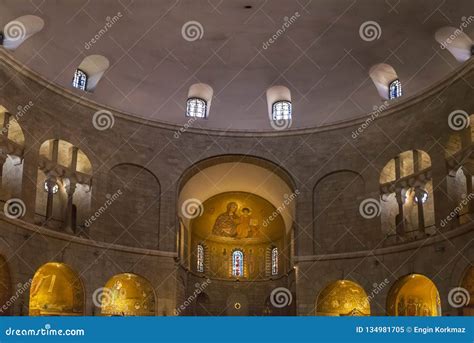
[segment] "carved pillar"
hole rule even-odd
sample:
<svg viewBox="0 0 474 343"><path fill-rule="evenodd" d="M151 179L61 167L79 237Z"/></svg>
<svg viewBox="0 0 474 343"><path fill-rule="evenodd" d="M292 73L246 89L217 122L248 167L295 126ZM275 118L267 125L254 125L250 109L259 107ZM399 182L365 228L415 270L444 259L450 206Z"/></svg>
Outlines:
<svg viewBox="0 0 474 343"><path fill-rule="evenodd" d="M65 219L65 231L66 231L70 233L75 233L76 227L75 228L75 223L72 222L73 216L72 217L73 202L73 198L76 188L76 183L71 181L69 185L66 190L67 194L67 201Z"/></svg>
<svg viewBox="0 0 474 343"><path fill-rule="evenodd" d="M71 222L73 221L72 210L73 212L73 198L76 188L76 179L69 179L69 186L66 190L67 194L67 200L65 218L65 231L71 233L75 233L76 228L75 223ZM77 162L78 148L73 146L72 152L70 169L75 172L77 168Z"/></svg>
<svg viewBox="0 0 474 343"><path fill-rule="evenodd" d="M398 205L398 210L399 208L398 214L395 219L396 231L397 235L405 235L405 227L404 212L403 207L405 194L404 196L403 192L403 188L397 188L395 194ZM398 180L401 178L401 165L400 156L398 156L394 159L395 163L395 179Z"/></svg>
<svg viewBox="0 0 474 343"><path fill-rule="evenodd" d="M417 205L418 215L418 227L419 231L424 232L425 227L424 214L423 204L423 200L426 195L426 191L425 191L419 186L418 185L415 189L415 197Z"/></svg>

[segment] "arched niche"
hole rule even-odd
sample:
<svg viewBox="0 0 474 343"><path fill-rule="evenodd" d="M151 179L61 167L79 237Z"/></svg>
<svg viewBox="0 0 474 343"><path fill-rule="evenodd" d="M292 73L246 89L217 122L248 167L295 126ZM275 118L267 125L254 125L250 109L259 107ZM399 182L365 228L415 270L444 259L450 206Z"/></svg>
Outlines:
<svg viewBox="0 0 474 343"><path fill-rule="evenodd" d="M155 292L150 282L143 277L132 273L122 273L114 276L108 280L103 290L102 296L101 315L108 316L155 316Z"/></svg>
<svg viewBox="0 0 474 343"><path fill-rule="evenodd" d="M366 293L362 286L350 280L337 280L326 286L318 295L316 303L316 315L325 316L369 316L371 312L370 309L370 303Z"/></svg>
<svg viewBox="0 0 474 343"><path fill-rule="evenodd" d="M439 43L442 49L447 49L455 59L459 62L464 62L471 58L472 54L472 48L474 44L472 40L461 28L449 27L442 27L436 31L435 36L436 41Z"/></svg>
<svg viewBox="0 0 474 343"><path fill-rule="evenodd" d="M90 55L85 57L81 63L77 68L87 75L86 91L93 92L97 86L99 82L110 65L109 60L105 57L101 55Z"/></svg>
<svg viewBox="0 0 474 343"><path fill-rule="evenodd" d="M440 297L436 285L426 276L419 274L410 274L399 279L391 288L387 297L387 315L392 316L441 316L441 306Z"/></svg>
<svg viewBox="0 0 474 343"><path fill-rule="evenodd" d="M9 113L6 108L0 105L0 124L1 128L0 143L0 149L2 153L0 154L1 190L1 199L4 201L21 195L22 186L23 166L24 143L25 139L23 131L17 120L17 119L23 115L23 107L20 106L16 115Z"/></svg>
<svg viewBox="0 0 474 343"><path fill-rule="evenodd" d="M394 68L390 65L383 63L373 65L369 71L369 75L373 82L381 98L385 100L389 100L391 99L390 95L391 91L390 87L395 81L400 80Z"/></svg>
<svg viewBox="0 0 474 343"><path fill-rule="evenodd" d="M431 161L430 157L426 152L419 150L409 150L399 154L388 162L381 171L379 180L381 192L381 197L380 206L382 230L385 235L391 237L400 237L406 234L413 238L420 234L429 233L434 226L434 207L433 186L431 178Z"/></svg>
<svg viewBox="0 0 474 343"><path fill-rule="evenodd" d="M84 304L85 294L82 282L76 272L64 263L51 262L45 264L38 269L33 278L30 290L29 316L76 316L84 315Z"/></svg>
<svg viewBox="0 0 474 343"><path fill-rule="evenodd" d="M460 315L467 316L474 316L474 266L470 265L467 269L464 275L461 283L461 287L466 290L469 295L469 297L470 301L460 310Z"/></svg>
<svg viewBox="0 0 474 343"><path fill-rule="evenodd" d="M8 306L6 310L2 308L0 312L0 316L8 315L12 313L12 309L13 303L9 300L11 299L12 291L11 279L10 270L7 262L4 257L0 254L0 304ZM22 290L24 288L19 288Z"/></svg>
<svg viewBox="0 0 474 343"><path fill-rule="evenodd" d="M347 170L341 170L329 174L322 177L316 184L313 190L313 253L318 254L339 251L337 252L364 250L369 247L364 244L369 244L372 232L367 226L369 222L361 216L359 210L359 204L363 199L365 192L365 182L361 175L353 171Z"/></svg>
<svg viewBox="0 0 474 343"><path fill-rule="evenodd" d="M180 243L187 266L192 269L191 260L192 253L191 246L191 221L194 216L187 213L187 209L192 208L188 205L193 205L199 209L205 201L219 194L230 192L239 192L250 193L263 199L276 208L284 223L286 240L285 249L289 249L296 203L299 192L295 187L291 177L280 167L266 160L254 157L237 155L226 155L208 159L195 164L184 173L179 183L178 192L177 212L183 227L180 237ZM291 255L288 250L287 256Z"/></svg>
<svg viewBox="0 0 474 343"><path fill-rule="evenodd" d="M160 193L161 189L160 184L156 176L150 170L138 165L125 163L114 166L110 169L107 179L107 193L112 196L113 200L99 224L107 227L110 234L107 239L115 243L124 245L155 249L159 248Z"/></svg>
<svg viewBox="0 0 474 343"><path fill-rule="evenodd" d="M44 223L53 228L65 228L72 232L79 232L86 228L86 222L90 216L91 205L92 165L86 154L79 148L67 141L60 139L51 139L42 143L39 150L39 160L36 193L36 223Z"/></svg>
<svg viewBox="0 0 474 343"><path fill-rule="evenodd" d="M25 15L20 17L19 17L14 20L7 23L3 29L4 37L3 45L6 49L13 50L17 48L22 44L29 38L43 29L44 25L44 20L38 16L32 15Z"/></svg>

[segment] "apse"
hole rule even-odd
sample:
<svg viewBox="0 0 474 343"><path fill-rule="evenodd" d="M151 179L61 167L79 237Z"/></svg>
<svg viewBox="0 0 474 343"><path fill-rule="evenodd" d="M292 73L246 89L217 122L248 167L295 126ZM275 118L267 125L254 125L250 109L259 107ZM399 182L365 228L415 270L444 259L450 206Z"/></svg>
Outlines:
<svg viewBox="0 0 474 343"><path fill-rule="evenodd" d="M387 297L387 315L392 316L441 316L441 302L437 287L430 279L423 275L419 274L410 274L399 279L391 288Z"/></svg>
<svg viewBox="0 0 474 343"><path fill-rule="evenodd" d="M29 312L29 316L77 316L84 315L85 299L85 294L83 285L77 273L67 265L63 263L53 262L49 262L40 267L34 275L30 289Z"/></svg>
<svg viewBox="0 0 474 343"><path fill-rule="evenodd" d="M102 290L101 316L151 316L155 315L155 293L153 288L149 281L138 275L131 273L125 273L116 275L109 279Z"/></svg>
<svg viewBox="0 0 474 343"><path fill-rule="evenodd" d="M360 285L355 282L348 280L337 280L325 287L318 295L316 303L316 315L327 316L369 316L371 312L369 300L365 291Z"/></svg>

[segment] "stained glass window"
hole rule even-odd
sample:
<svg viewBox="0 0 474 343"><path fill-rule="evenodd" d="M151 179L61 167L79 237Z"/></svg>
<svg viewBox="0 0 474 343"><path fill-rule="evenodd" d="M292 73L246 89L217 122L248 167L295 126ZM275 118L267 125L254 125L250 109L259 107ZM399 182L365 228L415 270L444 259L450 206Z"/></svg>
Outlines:
<svg viewBox="0 0 474 343"><path fill-rule="evenodd" d="M81 90L86 91L87 87L87 83L88 77L86 73L79 69L76 69L75 73L74 74L73 82L72 83L73 87Z"/></svg>
<svg viewBox="0 0 474 343"><path fill-rule="evenodd" d="M244 256L242 251L240 250L235 250L232 254L232 275L236 277L240 277L243 276L244 272Z"/></svg>
<svg viewBox="0 0 474 343"><path fill-rule="evenodd" d="M271 252L271 271L272 275L277 275L278 273L278 248L274 247Z"/></svg>
<svg viewBox="0 0 474 343"><path fill-rule="evenodd" d="M198 246L197 244L197 271L202 273L203 271L204 273L204 249L203 245L199 244Z"/></svg>
<svg viewBox="0 0 474 343"><path fill-rule="evenodd" d="M292 106L291 102L287 101L278 101L273 104L272 109L272 119L275 120L291 120L292 112Z"/></svg>
<svg viewBox="0 0 474 343"><path fill-rule="evenodd" d="M187 101L186 116L189 117L202 118L206 118L207 116L207 103L205 100L198 98L189 98Z"/></svg>
<svg viewBox="0 0 474 343"><path fill-rule="evenodd" d="M392 81L389 86L389 100L394 99L399 97L402 96L402 89L401 82L397 79L393 81Z"/></svg>

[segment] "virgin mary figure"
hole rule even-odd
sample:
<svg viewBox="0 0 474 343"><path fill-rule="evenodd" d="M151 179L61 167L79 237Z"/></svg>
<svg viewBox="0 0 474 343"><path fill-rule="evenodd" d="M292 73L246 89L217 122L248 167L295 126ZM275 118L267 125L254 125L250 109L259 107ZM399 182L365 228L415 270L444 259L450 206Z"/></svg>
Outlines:
<svg viewBox="0 0 474 343"><path fill-rule="evenodd" d="M237 233L237 227L240 222L240 218L236 214L238 207L235 202L231 202L227 204L227 212L223 213L218 216L213 227L212 233L215 235L227 237L235 237Z"/></svg>

